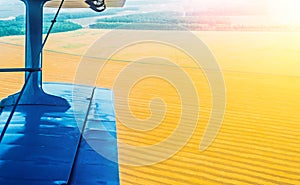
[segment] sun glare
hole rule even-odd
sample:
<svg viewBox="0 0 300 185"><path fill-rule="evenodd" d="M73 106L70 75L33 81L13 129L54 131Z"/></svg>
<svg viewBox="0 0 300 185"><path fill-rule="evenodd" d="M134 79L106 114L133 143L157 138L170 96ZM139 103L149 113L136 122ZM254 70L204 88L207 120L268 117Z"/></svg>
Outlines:
<svg viewBox="0 0 300 185"><path fill-rule="evenodd" d="M269 14L272 20L284 24L294 25L292 24L300 24L300 10L299 12L300 6L300 1L298 0L269 0L268 3L269 10Z"/></svg>
<svg viewBox="0 0 300 185"><path fill-rule="evenodd" d="M246 0L242 2L233 0L209 0L211 1L203 0L186 0L183 4L184 11L198 11L202 10L213 9L217 7L233 7L237 10L239 8L247 10L246 6L248 6L251 1L254 8L257 3L258 9L263 5L261 13L269 16L270 23L289 25L300 25L300 0L268 0L264 1L268 4L261 3L260 0ZM225 6L229 4L231 6ZM254 11L255 14L255 10L249 10Z"/></svg>

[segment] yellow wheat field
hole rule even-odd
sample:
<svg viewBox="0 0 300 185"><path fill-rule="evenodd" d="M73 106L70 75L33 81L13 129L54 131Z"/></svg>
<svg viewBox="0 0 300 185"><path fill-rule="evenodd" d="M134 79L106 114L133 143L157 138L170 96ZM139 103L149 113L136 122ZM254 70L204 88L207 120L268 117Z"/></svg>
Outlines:
<svg viewBox="0 0 300 185"><path fill-rule="evenodd" d="M300 41L300 33L254 32L194 32L197 36L207 44L216 57L222 70L226 87L226 96L227 102L224 120L221 130L213 143L206 151L200 152L199 145L209 119L212 97L208 83L205 77L205 72L195 66L192 60L181 53L165 46L158 47L156 44L134 45L116 53L107 63L95 82L97 86L117 89L115 100L117 116L123 118L128 115L122 109L123 100L120 95L126 92L124 87L114 88L114 81L122 71L133 61L142 56L154 55L167 57L182 68L191 78L197 91L200 102L199 120L195 131L186 145L172 157L156 164L145 166L132 166L121 164L120 169L121 184L125 185L138 184L146 185L166 184L300 184ZM136 118L136 124L143 124L142 120L153 116L150 103L153 98L161 98L167 106L161 109L165 109L166 113L163 119L157 127L149 131L139 131L130 128L118 121L117 125L119 142L125 143L136 146L145 146L154 145L165 139L173 133L180 119L181 106L180 97L177 90L165 80L151 77L138 81L128 94L130 109ZM55 34L51 36L44 52L44 72L43 76L44 81L85 83L84 80L75 81L77 68L82 56L90 45L107 31L87 30ZM0 38L0 67L19 67L24 65L24 38L18 36ZM0 97L2 98L17 91L23 82L23 74L4 74L0 75L1 88ZM137 72L146 71L150 68L159 68L165 70L173 70L167 65L154 65L150 63L134 66ZM119 158L124 160L133 153L120 147ZM100 59L90 59L96 64L104 61ZM121 78L119 82L126 84L126 78ZM195 116L192 110L196 107L190 106L191 116ZM185 83L183 80L177 83Z"/></svg>

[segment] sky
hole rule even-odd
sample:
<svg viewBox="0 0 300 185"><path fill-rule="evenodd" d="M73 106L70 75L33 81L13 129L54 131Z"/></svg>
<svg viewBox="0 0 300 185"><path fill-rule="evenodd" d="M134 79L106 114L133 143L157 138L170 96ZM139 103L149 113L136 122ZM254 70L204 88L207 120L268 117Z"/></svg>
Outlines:
<svg viewBox="0 0 300 185"><path fill-rule="evenodd" d="M270 21L282 24L300 24L300 0L188 0L183 2L184 7L187 12L194 11L212 11L216 14L228 14L238 16L245 16L249 15L258 16L258 15L267 17Z"/></svg>
<svg viewBox="0 0 300 185"><path fill-rule="evenodd" d="M150 1L142 0L127 0L126 6L139 6L143 10L174 10L179 11L184 13L189 12L209 12L214 15L219 16L255 16L263 16L267 18L267 20L273 23L295 25L300 25L300 0L163 0L154 0ZM5 18L11 16L15 16L24 13L24 6L20 0L0 0L0 18Z"/></svg>

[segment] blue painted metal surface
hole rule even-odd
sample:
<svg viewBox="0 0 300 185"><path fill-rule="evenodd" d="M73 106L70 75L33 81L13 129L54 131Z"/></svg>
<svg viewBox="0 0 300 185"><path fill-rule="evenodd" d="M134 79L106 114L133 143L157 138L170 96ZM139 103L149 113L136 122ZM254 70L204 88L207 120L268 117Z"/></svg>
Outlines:
<svg viewBox="0 0 300 185"><path fill-rule="evenodd" d="M43 4L49 0L22 0L26 6L26 44L25 51L26 55L25 62L25 68L42 68L42 56L41 52L42 48L42 36L43 14ZM68 102L63 98L47 94L43 91L42 86L42 71L37 71L32 74L26 87L21 100L19 104L27 105L30 104L44 104L60 106L69 106ZM1 101L1 106L9 106L15 104L19 93L12 95ZM26 71L25 78L30 74Z"/></svg>
<svg viewBox="0 0 300 185"><path fill-rule="evenodd" d="M74 85L48 83L43 86L46 92L65 98L71 104L70 108L45 105L23 105L19 106L6 133L0 146L0 185L42 185L65 184L87 185L108 184L115 185L119 184L119 168L117 163L118 159L118 155L116 137L115 113L114 112L112 91L105 89L95 89L93 92L93 87ZM10 112L11 107L7 107L2 110L0 117L0 132L3 127ZM99 149L110 153L113 161L108 160L98 153ZM81 130L85 123L84 136L80 143ZM76 153L78 145L80 147Z"/></svg>

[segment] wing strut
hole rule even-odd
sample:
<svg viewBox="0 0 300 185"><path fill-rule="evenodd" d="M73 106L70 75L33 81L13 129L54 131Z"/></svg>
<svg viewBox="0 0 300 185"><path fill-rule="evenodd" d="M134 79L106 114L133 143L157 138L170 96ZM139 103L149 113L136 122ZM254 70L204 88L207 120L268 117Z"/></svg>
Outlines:
<svg viewBox="0 0 300 185"><path fill-rule="evenodd" d="M25 91L29 88L35 88L34 85L31 80L35 77L31 75L37 75L37 72L42 72L39 70L29 70L26 75L25 82L20 92L19 93L9 97L6 99L4 99L4 104L2 99L1 103L1 107L5 105L5 101L7 101L11 103L9 98L12 98L14 104L6 123L0 135L0 144L2 140L10 123L13 116L19 103L20 103L22 96L29 96L26 93L34 92L36 94L32 94L34 95L39 94L34 91L36 91L44 94L39 95L44 97L42 98L49 98L53 100L65 101L67 106L69 106L68 102L65 100L59 97L54 96L44 93L40 86L38 90L36 89L30 89L29 91ZM42 51L47 41L49 36L58 16L64 2L64 0L62 0L62 1L54 18L51 22L53 22L52 23L42 44L41 45L37 47L38 51L35 56L31 58L31 66L33 67L39 65ZM33 97L26 98L29 98L25 101L35 101L29 99ZM36 83L40 83L37 80ZM39 103L42 104L43 102ZM30 86L27 85L32 85Z"/></svg>

